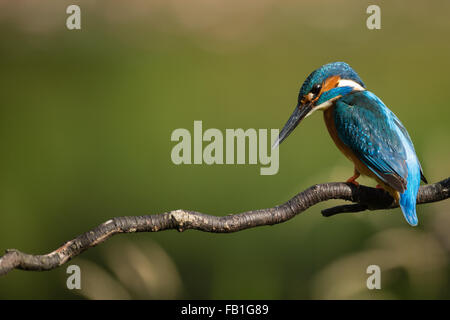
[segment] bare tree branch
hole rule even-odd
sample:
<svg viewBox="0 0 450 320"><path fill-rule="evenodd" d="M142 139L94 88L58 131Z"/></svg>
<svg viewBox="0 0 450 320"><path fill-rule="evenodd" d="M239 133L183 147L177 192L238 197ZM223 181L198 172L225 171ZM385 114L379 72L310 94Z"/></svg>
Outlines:
<svg viewBox="0 0 450 320"><path fill-rule="evenodd" d="M141 232L154 232L172 229L182 231L192 229L208 232L221 233L231 233L254 227L278 224L289 220L317 203L333 199L340 199L353 202L356 204L339 206L321 211L324 216L331 216L339 213L369 210L390 209L398 206L390 195L385 190L343 183L326 183L315 185L298 194L285 203L273 208L255 210L224 216L213 216L193 211L182 210L182 209L154 215L119 217L114 218L64 244L53 252L43 255L26 254L15 249L8 249L0 259L0 275L4 275L13 269L18 269L36 271L50 270L60 266L89 248L97 245L105 241L115 234ZM437 183L424 186L419 189L417 203L420 204L444 200L450 197L450 177Z"/></svg>

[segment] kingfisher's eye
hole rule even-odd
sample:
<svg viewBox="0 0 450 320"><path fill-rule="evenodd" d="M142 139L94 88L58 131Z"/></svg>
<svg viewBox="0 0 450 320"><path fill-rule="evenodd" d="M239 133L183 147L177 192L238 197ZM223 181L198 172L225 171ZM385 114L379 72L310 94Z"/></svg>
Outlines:
<svg viewBox="0 0 450 320"><path fill-rule="evenodd" d="M317 95L320 91L322 87L321 84L317 84L313 85L313 86L310 92L315 95Z"/></svg>

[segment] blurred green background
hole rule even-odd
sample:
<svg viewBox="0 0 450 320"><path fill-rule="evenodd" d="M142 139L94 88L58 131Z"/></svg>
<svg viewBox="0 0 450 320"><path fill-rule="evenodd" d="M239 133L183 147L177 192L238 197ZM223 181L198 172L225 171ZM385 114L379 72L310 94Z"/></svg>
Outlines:
<svg viewBox="0 0 450 320"><path fill-rule="evenodd" d="M291 114L301 82L313 69L332 61L346 61L359 73L369 89L379 96L398 116L410 132L427 179L434 183L450 175L450 82L449 1L376 1L381 8L382 30L366 29L366 9L372 1L287 1L199 0L105 1L79 0L83 29L71 32L65 28L66 9L73 1L0 1L0 148L0 251L11 248L37 254L51 252L60 244L115 216L160 213L181 208L222 215L278 205L313 184L347 179L353 172L352 164L337 150L327 133L321 114L309 118L281 145L279 174L261 177L258 165L174 165L170 159L172 130L179 128L193 129L193 120L202 120L204 128L280 128ZM16 270L0 278L0 298L59 299L89 298L312 299L450 298L450 201L419 206L419 228L409 227L398 210L339 215L331 218L322 217L319 210L343 202L335 201L317 205L287 223L230 234L211 234L194 231L120 235L86 252L59 269L48 272L25 272ZM366 269L372 263L382 267L382 291L366 289ZM67 265L78 264L82 271L82 291L66 289ZM370 180L360 182L373 186Z"/></svg>

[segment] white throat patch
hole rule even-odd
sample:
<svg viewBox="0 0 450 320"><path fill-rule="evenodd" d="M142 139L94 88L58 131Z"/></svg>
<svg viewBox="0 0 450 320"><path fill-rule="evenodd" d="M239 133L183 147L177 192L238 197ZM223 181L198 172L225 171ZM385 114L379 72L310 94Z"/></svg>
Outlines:
<svg viewBox="0 0 450 320"><path fill-rule="evenodd" d="M308 117L316 111L319 110L325 110L332 106L335 100L336 100L342 97L339 95L315 107L305 116L305 118Z"/></svg>
<svg viewBox="0 0 450 320"><path fill-rule="evenodd" d="M356 82L352 80L344 79L340 79L338 83L338 87L342 87L346 86L348 87L352 87L354 91L363 91L365 90L361 85Z"/></svg>

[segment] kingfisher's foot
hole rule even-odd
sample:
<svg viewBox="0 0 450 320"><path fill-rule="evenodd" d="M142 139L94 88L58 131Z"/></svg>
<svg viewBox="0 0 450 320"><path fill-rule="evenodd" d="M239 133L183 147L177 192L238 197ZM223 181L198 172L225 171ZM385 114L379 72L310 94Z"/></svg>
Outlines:
<svg viewBox="0 0 450 320"><path fill-rule="evenodd" d="M350 183L356 185L354 186L359 186L359 183L355 180L361 175L357 172L354 172L356 173L345 182Z"/></svg>
<svg viewBox="0 0 450 320"><path fill-rule="evenodd" d="M377 184L376 187L377 189L381 189L384 190L384 188L379 184Z"/></svg>

